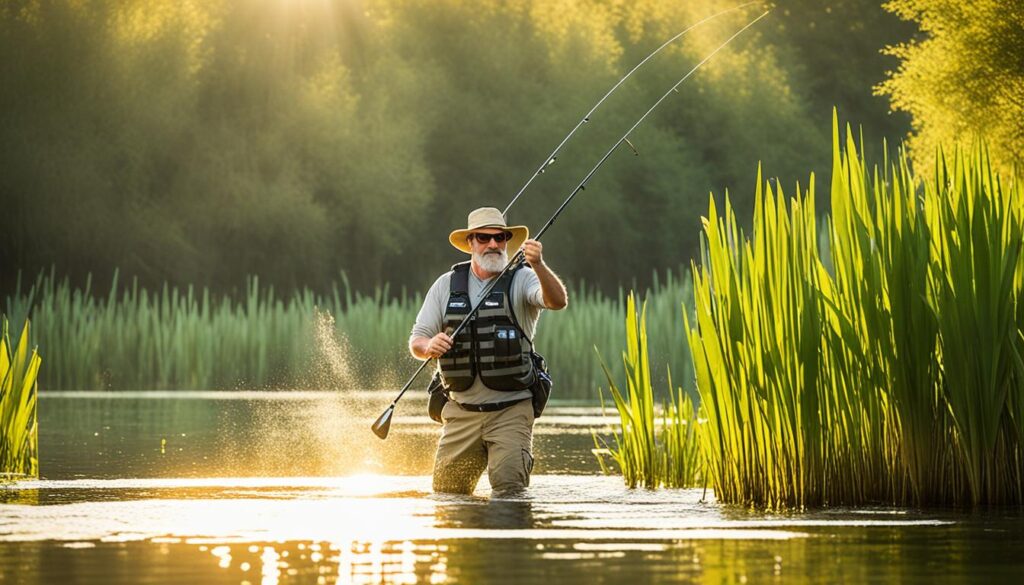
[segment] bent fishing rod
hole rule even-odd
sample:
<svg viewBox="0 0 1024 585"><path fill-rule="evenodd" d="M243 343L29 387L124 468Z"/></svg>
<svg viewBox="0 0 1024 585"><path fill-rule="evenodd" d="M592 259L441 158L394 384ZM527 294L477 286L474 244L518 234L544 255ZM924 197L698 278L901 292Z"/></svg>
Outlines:
<svg viewBox="0 0 1024 585"><path fill-rule="evenodd" d="M692 68L647 110L637 121L604 155L567 197L533 239L539 241L577 194L584 190L587 184L598 170L623 143L633 148L634 153L639 154L629 141L629 137L658 106L673 93L677 92L679 86L722 49L764 17L770 13L770 9L765 11L731 36ZM435 358L431 358L424 361L407 382L389 406L372 425L371 430L382 440L387 438L394 410L398 402L423 370ZM523 250L518 250L507 263L499 274L491 280L479 295L478 299L486 298L505 274L525 262ZM473 318L483 304L478 303L449 336L455 338ZM534 175L512 201L513 204L526 188L554 159L549 159ZM557 152L580 126L588 120L586 116L554 152Z"/></svg>
<svg viewBox="0 0 1024 585"><path fill-rule="evenodd" d="M581 119L543 161L516 194L505 208L502 213L507 216L508 212L538 176L544 173L547 168L556 161L558 154L584 124L588 123L593 115L608 98L627 80L638 70L649 61L667 47L694 29L712 20L731 12L743 9L760 1L754 0L713 14L698 21L669 39L650 53L629 71L615 84L605 94ZM373 425L374 432L382 439L386 438L389 431L391 416L397 403L419 375L432 360L428 359L424 361L401 390L391 404ZM505 268L509 268L514 264L510 262ZM484 295L489 294L489 289L484 291ZM503 270L503 274L508 270Z"/></svg>

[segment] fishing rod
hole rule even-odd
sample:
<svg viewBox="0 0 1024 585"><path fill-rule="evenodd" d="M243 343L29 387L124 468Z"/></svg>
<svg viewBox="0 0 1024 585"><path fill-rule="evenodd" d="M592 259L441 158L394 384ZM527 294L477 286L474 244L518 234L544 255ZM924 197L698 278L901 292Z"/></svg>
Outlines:
<svg viewBox="0 0 1024 585"><path fill-rule="evenodd" d="M503 216L507 216L508 212L538 176L544 173L548 167L556 161L558 154L582 126L590 121L591 117L604 102L627 80L640 68L664 49L694 29L701 25L728 13L745 8L761 0L754 0L719 12L704 18L688 27L666 41L649 54L629 71L615 84L604 95L581 119L544 160L519 190L502 212ZM382 439L386 438L389 431L391 416L397 403L426 366L430 363L429 359L424 361L401 390L391 404L377 420L372 427L375 433ZM484 295L490 292L486 289Z"/></svg>
<svg viewBox="0 0 1024 585"><path fill-rule="evenodd" d="M769 14L770 9L764 12L730 37L690 70L644 113L630 129L613 145L562 203L533 239L539 241L577 194L585 189L587 183L612 154L624 143L632 145L628 139L631 133L670 95L675 92L680 85L723 48L760 20ZM432 360L432 358L422 363L389 406L371 426L371 430L381 439L387 439L394 410L398 402L419 375ZM477 298L481 299L486 297L506 273L525 262L525 256L522 250L518 250L497 276L490 281ZM482 305L478 303L449 336L455 338L471 320ZM555 161L550 157L527 182L509 205L509 208L535 178L549 165ZM588 119L589 113L554 151L557 152L568 140ZM598 102L598 106L609 96L610 92ZM628 73L627 77L640 66L639 65ZM658 52L668 43L658 48ZM751 2L742 6L755 3Z"/></svg>

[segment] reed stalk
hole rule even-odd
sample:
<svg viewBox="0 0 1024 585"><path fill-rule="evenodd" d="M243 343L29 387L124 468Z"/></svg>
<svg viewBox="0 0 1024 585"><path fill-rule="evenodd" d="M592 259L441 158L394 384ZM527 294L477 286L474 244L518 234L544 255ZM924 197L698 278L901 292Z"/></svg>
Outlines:
<svg viewBox="0 0 1024 585"><path fill-rule="evenodd" d="M27 320L16 347L11 344L8 329L8 319L4 316L2 335L0 339L0 479L34 478L38 476L37 385L36 381L41 363L37 350L28 351L30 326Z"/></svg>
<svg viewBox="0 0 1024 585"><path fill-rule="evenodd" d="M700 475L696 436L697 416L692 401L681 387L670 393L668 402L662 406L659 429L650 365L647 326L647 302L638 312L634 294L630 293L626 300L626 348L622 356L625 384L620 387L614 374L601 362L615 407L621 422L620 430L613 435L613 447L594 434L595 454L603 471L610 474L614 471L603 459L608 455L616 465L628 487L635 488L641 485L651 490L662 485L669 487L688 487L696 484ZM668 383L671 390L671 373L668 372Z"/></svg>

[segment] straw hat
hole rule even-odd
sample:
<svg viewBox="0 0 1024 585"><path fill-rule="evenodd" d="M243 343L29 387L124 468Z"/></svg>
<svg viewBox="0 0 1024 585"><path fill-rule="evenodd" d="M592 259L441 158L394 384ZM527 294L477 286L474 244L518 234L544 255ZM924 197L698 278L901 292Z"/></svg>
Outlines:
<svg viewBox="0 0 1024 585"><path fill-rule="evenodd" d="M473 210L468 216L468 228L452 231L448 239L454 247L470 255L472 251L467 240L470 233L483 228L492 228L503 229L513 234L507 245L507 249L513 251L517 250L529 236L528 226L508 226L501 211L492 207L484 207Z"/></svg>

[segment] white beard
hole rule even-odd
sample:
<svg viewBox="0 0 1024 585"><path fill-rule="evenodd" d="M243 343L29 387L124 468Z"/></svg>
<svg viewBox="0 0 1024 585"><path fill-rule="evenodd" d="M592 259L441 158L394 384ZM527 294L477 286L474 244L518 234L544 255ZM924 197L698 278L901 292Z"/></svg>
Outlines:
<svg viewBox="0 0 1024 585"><path fill-rule="evenodd" d="M501 250L500 253L473 253L473 259L477 265L485 271L492 273L499 273L504 268L508 261L507 250Z"/></svg>

